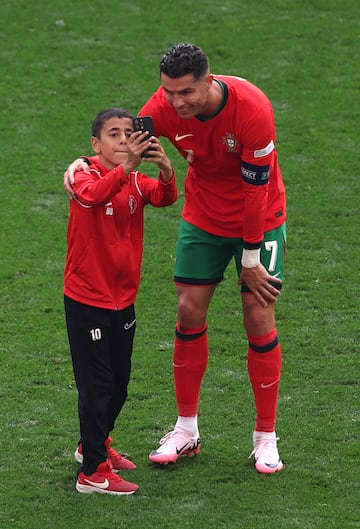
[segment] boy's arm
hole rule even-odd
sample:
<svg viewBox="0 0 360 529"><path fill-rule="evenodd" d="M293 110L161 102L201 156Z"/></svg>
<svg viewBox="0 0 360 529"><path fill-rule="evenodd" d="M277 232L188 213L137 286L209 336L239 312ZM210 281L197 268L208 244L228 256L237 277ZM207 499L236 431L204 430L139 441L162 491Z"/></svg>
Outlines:
<svg viewBox="0 0 360 529"><path fill-rule="evenodd" d="M176 182L176 175L174 170L172 168L170 179L164 181L164 175L160 171L158 181L142 173L137 173L138 183L145 203L148 203L155 207L164 207L172 204L178 199L178 192Z"/></svg>
<svg viewBox="0 0 360 529"><path fill-rule="evenodd" d="M95 166L90 166L89 172L77 171L74 177L74 182L72 186L74 196L83 206L92 206L105 203L111 199L115 194L119 192L123 184L127 182L128 177L124 171L122 165L120 165L107 173L102 178Z"/></svg>

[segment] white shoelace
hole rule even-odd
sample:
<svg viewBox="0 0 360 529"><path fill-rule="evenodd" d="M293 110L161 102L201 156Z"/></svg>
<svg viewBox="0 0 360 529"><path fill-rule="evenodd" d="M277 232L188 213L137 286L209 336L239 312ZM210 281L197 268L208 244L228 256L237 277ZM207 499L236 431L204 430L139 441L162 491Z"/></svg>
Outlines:
<svg viewBox="0 0 360 529"><path fill-rule="evenodd" d="M275 464L280 459L279 454L277 448L277 442L279 438L271 434L267 435L263 433L261 436L255 437L254 448L249 457L254 456L256 461L261 458L264 461L269 464Z"/></svg>

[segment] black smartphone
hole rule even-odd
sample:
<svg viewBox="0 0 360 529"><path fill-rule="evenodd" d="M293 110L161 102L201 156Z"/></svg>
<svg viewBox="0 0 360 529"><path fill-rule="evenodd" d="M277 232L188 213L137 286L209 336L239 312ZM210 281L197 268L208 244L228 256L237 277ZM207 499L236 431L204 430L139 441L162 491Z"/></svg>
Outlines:
<svg viewBox="0 0 360 529"><path fill-rule="evenodd" d="M139 131L143 132L148 131L149 135L146 137L148 138L155 135L153 121L151 116L141 116L133 119L133 125L134 131ZM152 156L147 153L147 151L143 151L145 152L141 154L143 158L148 158Z"/></svg>

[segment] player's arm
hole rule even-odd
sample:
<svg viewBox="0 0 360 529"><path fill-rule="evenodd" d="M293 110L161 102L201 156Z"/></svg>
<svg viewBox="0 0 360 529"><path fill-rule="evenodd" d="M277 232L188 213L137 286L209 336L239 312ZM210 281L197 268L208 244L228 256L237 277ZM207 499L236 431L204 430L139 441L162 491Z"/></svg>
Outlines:
<svg viewBox="0 0 360 529"><path fill-rule="evenodd" d="M86 157L80 157L72 162L68 167L64 174L64 187L67 193L70 198L75 198L75 192L73 187L74 181L74 176L76 171L82 171L87 173L91 172L89 170L90 160Z"/></svg>
<svg viewBox="0 0 360 529"><path fill-rule="evenodd" d="M241 263L242 265L242 271L239 279L239 283L245 282L260 303L264 306L271 302L275 302L280 292L271 282L282 282L272 277L261 263L260 258L260 249L264 234L264 230L268 191L268 181L270 169L270 165L258 165L252 164L242 161L242 177L245 183L245 196L244 235L243 234L244 246Z"/></svg>
<svg viewBox="0 0 360 529"><path fill-rule="evenodd" d="M261 263L260 258L260 250L264 235L268 198L269 181L271 176L271 169L275 152L273 118L271 108L267 106L248 129L248 144L243 151L241 163L241 177L244 182L245 199L244 212L244 248L242 258L242 272L240 276L239 283L245 282L260 303L265 306L269 303L276 301L280 291L270 283L281 283L280 279L272 277Z"/></svg>

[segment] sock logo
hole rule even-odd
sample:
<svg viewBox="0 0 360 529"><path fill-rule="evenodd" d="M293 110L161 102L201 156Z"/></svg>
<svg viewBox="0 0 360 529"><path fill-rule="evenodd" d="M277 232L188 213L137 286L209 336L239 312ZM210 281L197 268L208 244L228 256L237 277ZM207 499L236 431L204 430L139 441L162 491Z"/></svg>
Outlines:
<svg viewBox="0 0 360 529"><path fill-rule="evenodd" d="M261 383L260 387L263 389L266 389L271 387L277 383L278 381L279 383L280 378L276 379L276 380L272 382L267 384Z"/></svg>
<svg viewBox="0 0 360 529"><path fill-rule="evenodd" d="M177 364L173 362L173 366L174 368L178 368L185 367L185 364Z"/></svg>

